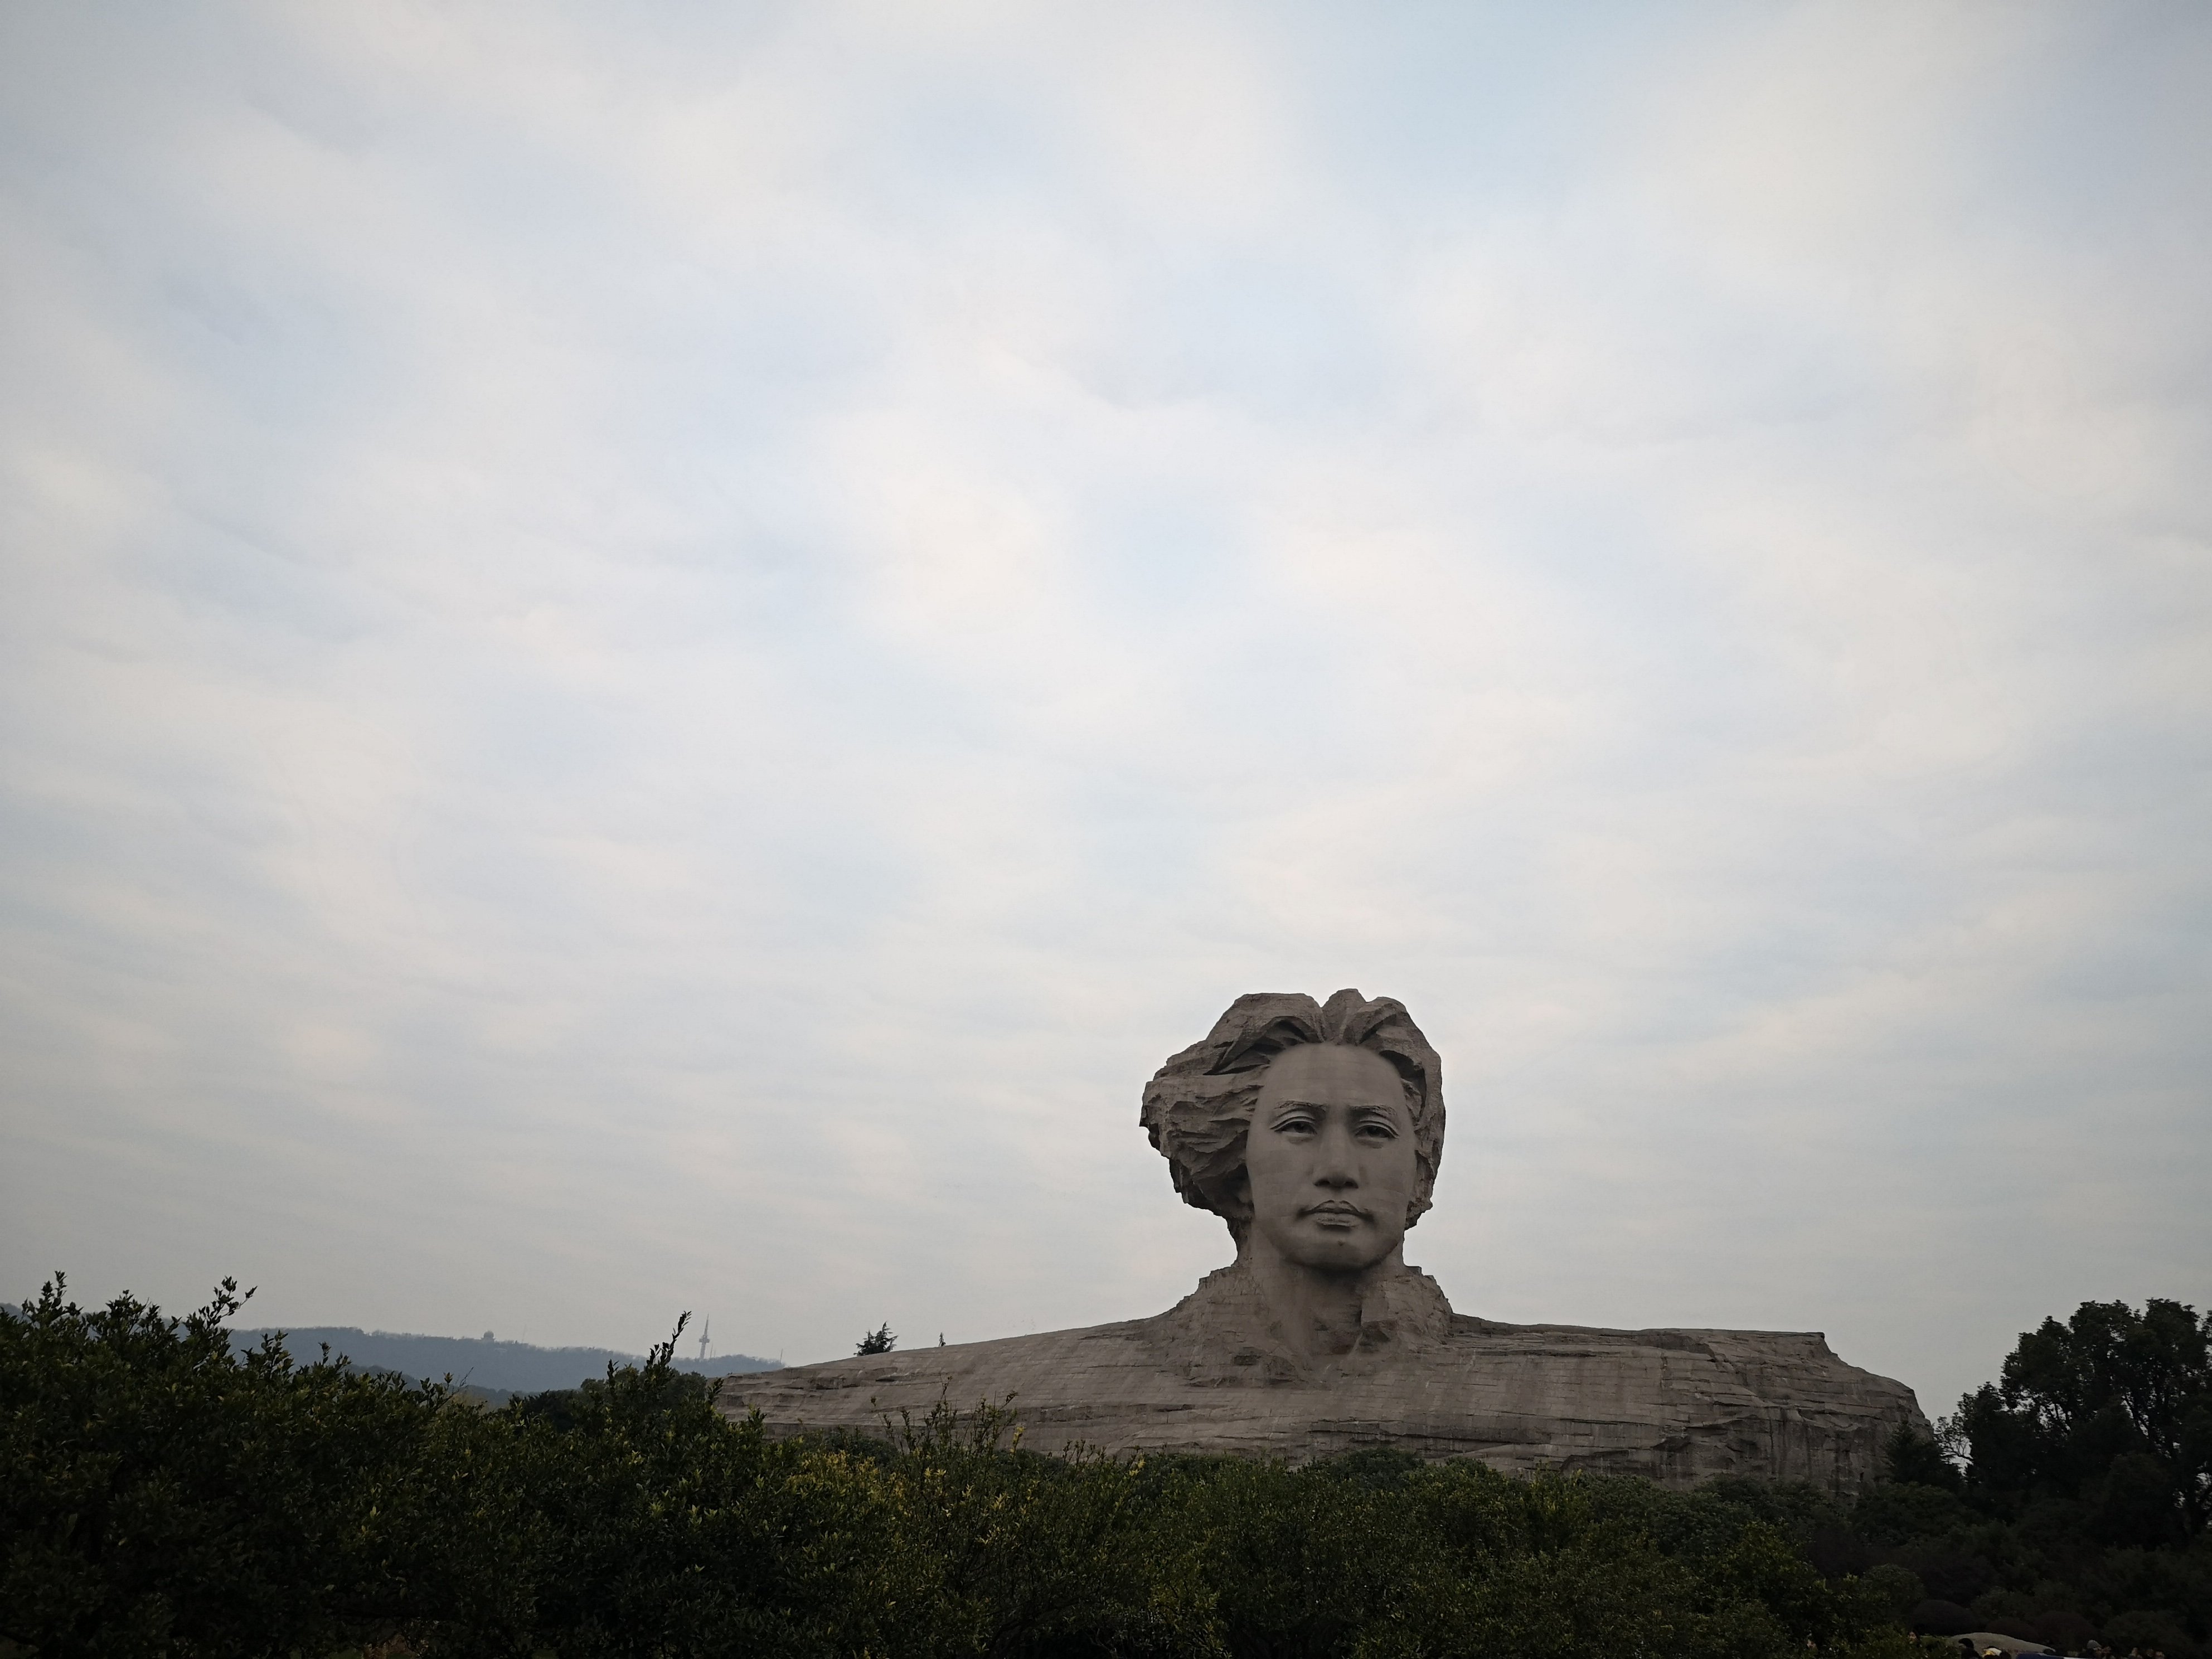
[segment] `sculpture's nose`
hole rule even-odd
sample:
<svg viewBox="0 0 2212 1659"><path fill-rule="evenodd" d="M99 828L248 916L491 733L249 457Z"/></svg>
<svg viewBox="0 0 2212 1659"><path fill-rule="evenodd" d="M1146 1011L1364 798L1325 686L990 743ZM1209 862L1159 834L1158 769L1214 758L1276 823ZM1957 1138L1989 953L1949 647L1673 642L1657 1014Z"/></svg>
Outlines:
<svg viewBox="0 0 2212 1659"><path fill-rule="evenodd" d="M1320 1164L1315 1177L1316 1185L1333 1189L1355 1188L1358 1184L1349 1137L1340 1131L1333 1129L1322 1137Z"/></svg>

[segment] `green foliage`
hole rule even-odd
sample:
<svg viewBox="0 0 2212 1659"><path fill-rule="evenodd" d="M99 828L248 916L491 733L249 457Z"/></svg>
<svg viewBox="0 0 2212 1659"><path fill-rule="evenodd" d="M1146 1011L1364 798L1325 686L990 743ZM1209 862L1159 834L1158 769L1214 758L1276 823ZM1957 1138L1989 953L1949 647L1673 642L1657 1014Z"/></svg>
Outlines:
<svg viewBox="0 0 2212 1659"><path fill-rule="evenodd" d="M1887 1479L1893 1483L1932 1486L1955 1492L1964 1490L1964 1477L1936 1440L1918 1432L1910 1423L1899 1423L1884 1443L1884 1468Z"/></svg>
<svg viewBox="0 0 2212 1659"><path fill-rule="evenodd" d="M1943 1429L1952 1449L1966 1459L1968 1484L1990 1511L2016 1516L2039 1498L2076 1504L2084 1528L2106 1544L2150 1548L2182 1543L2212 1519L2212 1314L2201 1321L2186 1304L2153 1297L2139 1313L2125 1303L2083 1303L2066 1324L2051 1318L2021 1339L1997 1381L1966 1395Z"/></svg>
<svg viewBox="0 0 2212 1659"><path fill-rule="evenodd" d="M382 1635L404 1619L427 1583L404 1563L407 1529L454 1516L471 1501L465 1454L455 1455L461 1415L442 1389L412 1390L398 1380L325 1362L296 1368L273 1341L235 1356L222 1326L246 1300L227 1279L207 1306L179 1321L126 1296L93 1313L65 1302L59 1275L19 1315L0 1314L0 1633L54 1653L261 1655L325 1649L343 1634ZM441 1588L445 1606L468 1599L450 1581ZM426 1490L419 1474L437 1469L444 1492Z"/></svg>
<svg viewBox="0 0 2212 1659"><path fill-rule="evenodd" d="M1876 1562L1859 1578L1871 1623L1903 1626L1908 1626L1917 1606L1927 1598L1924 1583L1912 1570L1895 1563Z"/></svg>
<svg viewBox="0 0 2212 1659"><path fill-rule="evenodd" d="M2172 1659L2194 1659L2212 1636L2212 1322L2181 1303L2152 1298L2139 1311L2124 1303L2083 1303L2065 1323L2051 1318L2021 1337L1996 1381L1969 1394L1941 1427L1944 1450L1966 1463L1965 1479L1928 1465L1922 1448L1891 1449L1895 1485L1879 1488L1860 1503L1856 1525L1890 1557L1918 1571L1932 1596L1970 1607L1979 1626L2076 1647L2095 1629L2113 1645L2158 1648Z"/></svg>
<svg viewBox="0 0 2212 1659"><path fill-rule="evenodd" d="M896 1338L885 1322L874 1331L865 1333L855 1350L856 1356L867 1356L890 1352L895 1349Z"/></svg>
<svg viewBox="0 0 2212 1659"><path fill-rule="evenodd" d="M1922 1594L1903 1618L1928 1631L1991 1630L2079 1653L2090 1638L2196 1659L2212 1634L2212 1534L2202 1522L2206 1474L2197 1436L2205 1405L2205 1327L2186 1306L2152 1301L2140 1315L2123 1304L2086 1304L2066 1325L2052 1320L2022 1337L1997 1382L1970 1395L1944 1426L1942 1445L1902 1431L1885 1447L1888 1479L1844 1509L1810 1488L1738 1489L1739 1482L1713 1486L1786 1529L1840 1594L1855 1583L1869 1615L1894 1622L1916 1581ZM1970 1460L1963 1479L1944 1447Z"/></svg>
<svg viewBox="0 0 2212 1659"><path fill-rule="evenodd" d="M342 1647L418 1655L616 1656L1205 1656L1209 1659L1624 1652L1748 1659L1787 1654L1924 1659L1902 1627L1942 1601L1981 1626L2068 1640L2131 1632L2189 1659L2212 1601L2212 1541L2112 1545L2086 1531L2142 1459L2183 1455L2184 1433L2135 1438L2070 1491L2041 1492L2001 1510L1984 1479L1955 1491L1923 1442L1891 1446L1893 1479L1847 1503L1807 1486L1724 1480L1685 1494L1628 1478L1509 1478L1474 1462L1433 1466L1383 1447L1298 1468L1236 1458L1043 1456L1027 1452L1006 1405L901 1419L879 1435L779 1441L717 1409L714 1387L673 1370L674 1334L642 1365L498 1410L331 1361L296 1367L275 1344L234 1354L221 1328L243 1300L228 1283L205 1309L178 1321L126 1297L90 1313L65 1302L58 1280L19 1316L0 1311L0 1637L41 1655L325 1655ZM2137 1391L2151 1421L2187 1422L2187 1405Z"/></svg>

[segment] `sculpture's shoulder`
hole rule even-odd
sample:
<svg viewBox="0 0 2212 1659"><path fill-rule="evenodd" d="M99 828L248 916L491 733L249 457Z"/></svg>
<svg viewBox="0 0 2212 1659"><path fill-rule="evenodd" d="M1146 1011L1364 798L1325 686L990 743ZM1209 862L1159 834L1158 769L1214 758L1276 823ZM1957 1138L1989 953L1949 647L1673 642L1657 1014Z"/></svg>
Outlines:
<svg viewBox="0 0 2212 1659"><path fill-rule="evenodd" d="M1050 1451L1080 1444L1115 1451L1235 1452L1302 1460L1375 1444L1396 1445L1432 1460L1471 1456L1516 1473L1546 1468L1642 1474L1678 1486L1726 1473L1814 1480L1840 1492L1856 1488L1879 1469L1882 1439L1899 1422L1926 1427L1910 1389L1840 1360L1820 1333L1511 1323L1454 1312L1432 1282L1413 1268L1378 1286L1349 1346L1319 1359L1291 1351L1249 1278L1231 1268L1211 1275L1176 1306L1150 1318L827 1363L726 1380L720 1406L737 1416L757 1410L772 1434L897 1427L943 1405L966 1413L984 1404L1011 1407L1030 1447Z"/></svg>
<svg viewBox="0 0 2212 1659"><path fill-rule="evenodd" d="M1556 1323L1518 1323L1457 1313L1453 1319L1455 1338L1505 1344L1556 1345L1599 1351L1644 1348L1689 1352L1769 1353L1835 1358L1822 1333L1686 1328L1607 1328Z"/></svg>
<svg viewBox="0 0 2212 1659"><path fill-rule="evenodd" d="M1519 1363L1528 1369L1573 1376L1585 1386L1603 1374L1772 1409L1832 1409L1856 1415L1871 1410L1924 1431L1928 1425L1911 1389L1903 1383L1850 1364L1834 1352L1823 1332L1684 1328L1614 1328L1556 1324L1519 1324L1455 1314L1450 1347L1463 1360L1495 1365Z"/></svg>
<svg viewBox="0 0 2212 1659"><path fill-rule="evenodd" d="M1650 1348L1694 1352L1707 1352L1798 1353L1833 1357L1823 1333L1744 1330L1694 1328L1610 1328L1556 1323L1519 1323L1456 1312L1452 1318L1455 1339L1537 1345L1553 1344L1604 1349Z"/></svg>
<svg viewBox="0 0 2212 1659"><path fill-rule="evenodd" d="M1107 1385L1115 1374L1140 1364L1147 1321L1139 1320L841 1359L766 1373L739 1374L723 1380L720 1409L737 1417L757 1410L781 1432L875 1427L900 1416L922 1417L941 1401L965 1413L982 1405L1005 1407L1010 1400L1025 1418L1041 1404Z"/></svg>

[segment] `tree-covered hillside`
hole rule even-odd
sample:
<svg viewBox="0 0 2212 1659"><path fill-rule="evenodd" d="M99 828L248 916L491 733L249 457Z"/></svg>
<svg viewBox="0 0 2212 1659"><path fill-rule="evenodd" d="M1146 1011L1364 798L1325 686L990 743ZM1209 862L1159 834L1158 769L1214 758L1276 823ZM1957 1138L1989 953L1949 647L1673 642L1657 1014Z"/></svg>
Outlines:
<svg viewBox="0 0 2212 1659"><path fill-rule="evenodd" d="M2010 1630L2073 1647L2092 1637L2197 1659L2212 1611L2212 1538L2191 1496L2203 1354L2160 1304L2130 1322L2085 1310L2067 1332L2121 1331L2117 1350L2076 1340L2065 1352L2148 1355L2148 1368L2021 1364L1948 1425L1964 1472L1933 1442L1899 1439L1887 1480L1844 1504L1807 1486L1719 1481L1686 1494L1626 1477L1509 1479L1473 1462L1431 1467L1385 1449L1297 1468L1234 1458L1046 1457L1026 1453L1003 1406L885 1425L882 1436L778 1443L714 1410L713 1384L673 1370L672 1341L640 1365L492 1411L447 1390L230 1341L234 1289L180 1321L126 1297L88 1311L54 1285L0 1328L0 1636L39 1655L313 1656L376 1645L390 1656L1680 1656L1684 1659L1897 1659L1953 1652L1909 1636L1911 1625ZM2056 1377L2087 1376L2054 1418Z"/></svg>
<svg viewBox="0 0 2212 1659"><path fill-rule="evenodd" d="M234 1344L243 1351L273 1335L298 1364L312 1363L327 1348L333 1358L346 1357L358 1366L399 1373L410 1378L435 1380L446 1377L497 1394L520 1394L576 1387L587 1379L605 1376L608 1368L644 1364L645 1356L592 1347L544 1347L514 1340L362 1331L355 1328L289 1328L234 1331ZM708 1376L778 1370L780 1362L741 1355L673 1359L671 1364L678 1371Z"/></svg>

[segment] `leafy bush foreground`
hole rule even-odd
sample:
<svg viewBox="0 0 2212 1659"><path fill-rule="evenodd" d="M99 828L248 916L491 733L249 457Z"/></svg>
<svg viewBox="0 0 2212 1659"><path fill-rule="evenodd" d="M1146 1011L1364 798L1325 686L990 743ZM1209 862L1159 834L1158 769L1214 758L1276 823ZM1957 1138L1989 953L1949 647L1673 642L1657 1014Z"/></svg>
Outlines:
<svg viewBox="0 0 2212 1659"><path fill-rule="evenodd" d="M1006 1410L939 1411L878 1437L780 1442L716 1412L711 1386L672 1370L672 1338L644 1366L493 1412L453 1393L325 1361L298 1366L274 1342L234 1355L222 1328L242 1303L233 1285L182 1321L127 1297L89 1312L65 1301L59 1278L20 1315L0 1313L0 1634L37 1655L325 1655L344 1649L430 1656L1455 1655L1903 1656L1917 1650L1902 1631L1928 1588L1911 1569L1873 1556L1843 1511L1811 1489L1729 1483L1677 1494L1632 1478L1508 1478L1472 1462L1431 1468L1395 1452L1367 1452L1302 1468L1230 1458L1045 1456L1024 1452ZM1962 1503L1936 1485L1876 1488L1893 1509ZM1838 1534L1869 1557L1823 1571L1815 1559Z"/></svg>

